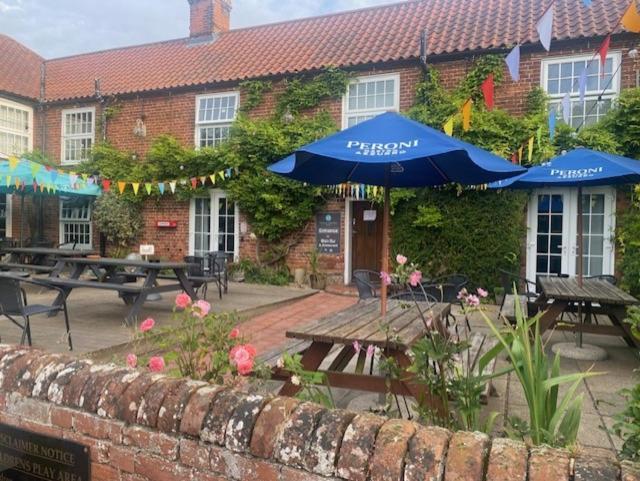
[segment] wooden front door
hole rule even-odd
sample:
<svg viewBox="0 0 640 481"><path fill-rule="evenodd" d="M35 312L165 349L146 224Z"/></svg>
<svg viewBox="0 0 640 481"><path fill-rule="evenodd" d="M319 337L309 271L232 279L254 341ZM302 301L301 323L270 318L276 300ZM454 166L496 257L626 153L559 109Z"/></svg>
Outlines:
<svg viewBox="0 0 640 481"><path fill-rule="evenodd" d="M375 205L367 201L354 201L352 207L352 270L366 269L379 272L381 268L382 230L382 208Z"/></svg>

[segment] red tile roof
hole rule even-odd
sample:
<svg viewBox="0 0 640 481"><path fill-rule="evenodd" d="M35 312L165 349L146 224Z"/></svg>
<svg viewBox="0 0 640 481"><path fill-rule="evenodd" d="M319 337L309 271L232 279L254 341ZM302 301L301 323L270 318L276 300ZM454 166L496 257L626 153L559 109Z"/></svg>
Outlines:
<svg viewBox="0 0 640 481"><path fill-rule="evenodd" d="M119 94L198 85L314 70L329 66L348 66L416 58L419 54L420 35L425 29L428 34L428 55L435 55L512 46L517 42L528 43L538 42L535 24L552 0L414 0L390 5L230 31L219 35L213 42L194 44L189 38L86 54L46 61L46 101L52 101L93 96L95 79L100 78L102 94ZM594 0L590 8L584 7L582 0L555 0L554 36L555 40L606 35L617 25L622 14L629 4L629 0Z"/></svg>
<svg viewBox="0 0 640 481"><path fill-rule="evenodd" d="M18 42L7 36L0 34L0 92L3 92L34 99L40 97L40 89L41 67L43 59L37 54Z"/></svg>

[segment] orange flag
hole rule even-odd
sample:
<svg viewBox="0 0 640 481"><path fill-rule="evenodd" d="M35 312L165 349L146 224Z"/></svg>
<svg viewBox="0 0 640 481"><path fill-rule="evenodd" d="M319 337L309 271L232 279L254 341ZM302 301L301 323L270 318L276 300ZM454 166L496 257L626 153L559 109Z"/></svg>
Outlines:
<svg viewBox="0 0 640 481"><path fill-rule="evenodd" d="M123 193L126 187L126 182L120 181L118 181L118 187L120 194L124 194Z"/></svg>
<svg viewBox="0 0 640 481"><path fill-rule="evenodd" d="M621 19L621 23L624 28L629 31L636 33L640 33L640 15L638 12L636 4L636 0L632 0L631 3Z"/></svg>
<svg viewBox="0 0 640 481"><path fill-rule="evenodd" d="M462 106L462 111L463 129L465 132L469 130L471 126L471 114L473 100L470 97Z"/></svg>

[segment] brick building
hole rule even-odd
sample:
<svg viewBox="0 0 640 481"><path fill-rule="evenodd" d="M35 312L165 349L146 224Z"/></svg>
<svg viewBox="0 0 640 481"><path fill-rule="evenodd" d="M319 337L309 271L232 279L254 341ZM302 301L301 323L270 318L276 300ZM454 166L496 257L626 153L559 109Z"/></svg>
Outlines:
<svg viewBox="0 0 640 481"><path fill-rule="evenodd" d="M64 166L84 161L93 143L104 140L143 157L154 138L168 133L190 147L214 146L225 139L242 101L238 84L247 79L270 79L275 88L251 115L264 116L272 113L276 95L286 77L334 66L350 71L354 76L342 100L323 105L343 128L388 110L405 111L414 103L415 86L423 72L422 52L429 67L438 69L447 88L455 86L480 54L508 52L516 43L522 44L521 79L517 84L508 79L496 91L496 105L516 115L523 113L526 95L534 86L542 86L557 104L568 90L572 99L571 124L592 123L605 113L623 88L636 87L640 75L634 51L639 40L617 26L629 0L594 0L589 8L580 0L556 0L552 52L542 49L535 26L548 4L539 0L499 0L488 2L465 2L458 0L413 0L390 5L242 29L230 29L231 0L190 0L190 35L186 38L47 60L9 37L0 35L0 153L17 154L37 148ZM253 255L254 241L240 207L229 202L224 191L212 190L208 196L179 202L170 195L145 205L145 229L140 242L155 244L158 255L172 259L211 250L224 250L236 258ZM576 216L577 194L571 189L533 192L528 219L527 270L531 277L537 272L569 272L575 269L575 231L569 219ZM350 199L331 202L325 209L341 213L340 253L322 258L325 269L348 282L355 268L378 268L377 243L380 219L364 222L364 211L371 209L367 202ZM605 187L585 191L592 204L588 274L612 273L615 253L611 234L615 225L616 189ZM89 201L60 200L47 205L47 232L56 243L77 238L82 245L97 247L97 234L91 223L91 206ZM604 68L598 61L590 63L586 99L580 101L575 81L607 33L614 32ZM0 200L0 237L16 236L21 213L9 195ZM311 223L289 255L290 267L302 266L315 241L315 226ZM177 220L176 228L158 228L158 220ZM116 115L106 115L114 104L119 106Z"/></svg>

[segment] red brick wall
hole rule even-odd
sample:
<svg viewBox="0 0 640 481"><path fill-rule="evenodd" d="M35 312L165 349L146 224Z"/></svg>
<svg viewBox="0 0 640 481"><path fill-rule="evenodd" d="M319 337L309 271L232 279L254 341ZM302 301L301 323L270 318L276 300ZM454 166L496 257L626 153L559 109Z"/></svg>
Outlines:
<svg viewBox="0 0 640 481"><path fill-rule="evenodd" d="M214 481L320 481L324 480L377 481L459 480L472 481L566 481L582 479L609 481L640 481L640 466L628 463L619 464L611 455L590 451L585 453L541 447L528 448L525 444L505 439L492 439L481 433L455 432L398 419L388 419L368 413L326 409L318 405L289 398L257 395L199 382L143 373L113 366L94 366L88 361L0 344L0 422L33 432L79 443L90 449L91 481L162 481L185 480Z"/></svg>

